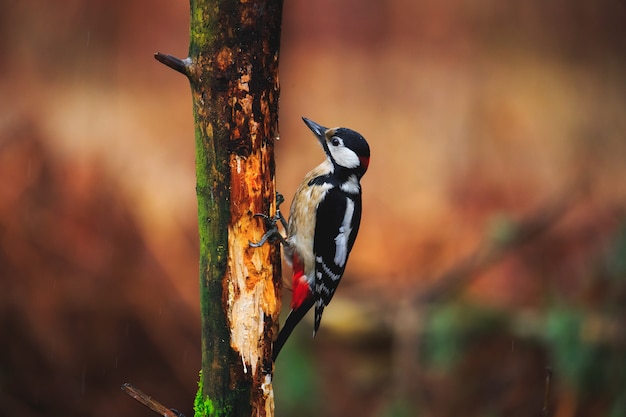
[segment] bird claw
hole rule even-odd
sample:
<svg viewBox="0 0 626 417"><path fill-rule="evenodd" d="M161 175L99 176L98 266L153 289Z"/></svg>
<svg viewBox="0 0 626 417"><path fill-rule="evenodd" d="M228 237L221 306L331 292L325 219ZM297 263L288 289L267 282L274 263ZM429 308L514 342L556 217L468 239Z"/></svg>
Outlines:
<svg viewBox="0 0 626 417"><path fill-rule="evenodd" d="M258 242L249 241L249 246L257 248L260 247L268 241L278 240L285 245L288 244L285 238L281 234L277 225L279 221L286 231L288 226L287 222L280 212L280 206L284 201L284 197L281 193L276 193L276 215L272 217L263 213L255 213L253 217L259 217L263 219L266 226L267 230Z"/></svg>

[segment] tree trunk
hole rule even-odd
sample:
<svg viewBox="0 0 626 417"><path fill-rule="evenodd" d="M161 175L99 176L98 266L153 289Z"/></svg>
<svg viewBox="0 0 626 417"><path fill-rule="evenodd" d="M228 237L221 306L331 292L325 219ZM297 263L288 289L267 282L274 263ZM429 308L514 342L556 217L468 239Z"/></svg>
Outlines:
<svg viewBox="0 0 626 417"><path fill-rule="evenodd" d="M191 85L195 123L196 165L200 247L200 288L202 323L202 370L194 408L197 416L273 416L273 403L271 345L280 309L280 252L277 244L266 244L259 248L251 248L248 241L258 241L264 231L264 224L254 213L275 213L274 141L278 136L278 62L282 0L191 0L191 20L189 57L184 60L161 54L155 55L158 60L187 76Z"/></svg>

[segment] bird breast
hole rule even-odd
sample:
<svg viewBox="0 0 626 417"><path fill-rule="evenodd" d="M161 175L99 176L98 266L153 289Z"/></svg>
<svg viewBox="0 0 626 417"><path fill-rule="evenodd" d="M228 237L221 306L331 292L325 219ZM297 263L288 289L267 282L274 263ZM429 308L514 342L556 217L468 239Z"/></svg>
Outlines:
<svg viewBox="0 0 626 417"><path fill-rule="evenodd" d="M304 269L307 280L311 283L314 281L315 263L313 248L316 223L316 213L318 205L323 199L328 190L332 188L331 184L324 183L324 184L308 186L308 183L314 178L328 173L328 165L329 161L325 161L307 174L297 190L291 205L287 240L291 246L290 250L287 254L288 258L292 258L295 250L304 265Z"/></svg>

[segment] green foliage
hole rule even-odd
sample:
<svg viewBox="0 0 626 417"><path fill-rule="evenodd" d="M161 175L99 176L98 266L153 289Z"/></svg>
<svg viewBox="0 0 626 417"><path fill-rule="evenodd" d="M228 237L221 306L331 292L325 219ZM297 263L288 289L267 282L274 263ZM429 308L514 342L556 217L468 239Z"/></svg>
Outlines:
<svg viewBox="0 0 626 417"><path fill-rule="evenodd" d="M623 398L623 389L626 385L626 357L623 353L623 347L612 338L611 333L603 333L601 329L602 324L611 320L610 316L571 307L569 308L559 308L549 312L546 319L545 334L547 348L551 356L551 364L559 381L576 393L580 402L603 403L609 416L622 416L626 410L626 403Z"/></svg>
<svg viewBox="0 0 626 417"><path fill-rule="evenodd" d="M547 294L545 308L538 305L532 310L522 311L514 309L487 309L482 306L452 300L446 303L432 305L424 311L419 350L424 370L438 372L434 381L443 385L433 388L434 392L450 390L454 395L454 401L463 402L466 395L480 403L480 415L502 415L512 397L502 397L489 404L475 397L484 391L464 388L464 378L470 378L473 383L497 386L506 384L506 392L516 384L516 378L537 378L545 365L553 370L550 402L575 401L574 406L582 415L592 410L598 414L613 417L626 415L626 398L623 391L626 386L626 356L624 352L624 323L626 319L626 220L615 231L613 239L604 241L590 257L589 262L581 265L577 259L570 264L580 268L572 275L571 283L573 287L563 291L562 283L569 283L567 276L544 276L557 291ZM516 232L505 217L495 218L491 235L492 240L506 244ZM493 364L481 349L484 343L492 343L486 346L493 350L495 362L501 358L514 361L518 358L535 368L527 372L513 362L503 362L502 380L497 369L489 373ZM412 414L393 400L381 415L392 417ZM542 388L532 387L535 392L528 398L538 404L542 401ZM560 273L562 268L533 268L527 269ZM507 339L511 339L511 352L503 352ZM571 397L557 398L556 391L568 392ZM517 346L533 347L524 353ZM528 257L526 261L533 262L536 258ZM547 257L538 260L553 262ZM421 407L429 406L415 402Z"/></svg>
<svg viewBox="0 0 626 417"><path fill-rule="evenodd" d="M301 342L306 337L311 344L309 329L297 328L292 336L281 352L277 362L276 372L274 376L274 383L275 391L281 393L276 398L276 416L286 416L297 415L302 417L318 415L320 410L318 409L320 394L318 387L319 370L314 359Z"/></svg>
<svg viewBox="0 0 626 417"><path fill-rule="evenodd" d="M498 316L494 311L455 303L436 306L430 311L425 326L425 333L423 346L424 358L427 362L444 371L450 370L462 357L468 343L472 342L479 335L499 330L505 322L503 313Z"/></svg>
<svg viewBox="0 0 626 417"><path fill-rule="evenodd" d="M432 363L435 367L447 370L458 360L461 354L463 341L465 332L462 324L459 309L452 307L438 307L429 318L426 328L426 342L424 348L424 352L428 362Z"/></svg>
<svg viewBox="0 0 626 417"><path fill-rule="evenodd" d="M601 347L594 343L584 339L585 313L574 309L556 309L548 313L546 320L546 337L553 359L553 363L559 376L563 377L571 386L579 387L586 383L591 383L590 387L597 384L599 377L600 365L603 354Z"/></svg>
<svg viewBox="0 0 626 417"><path fill-rule="evenodd" d="M595 266L591 268L588 283L589 302L554 307L546 313L544 336L547 349L550 353L557 377L574 390L582 399L602 398L607 402L610 416L624 415L626 408L626 402L623 398L623 388L626 384L626 357L623 351L623 345L619 335L625 313L624 308L624 298L626 291L626 223L617 230L615 237Z"/></svg>

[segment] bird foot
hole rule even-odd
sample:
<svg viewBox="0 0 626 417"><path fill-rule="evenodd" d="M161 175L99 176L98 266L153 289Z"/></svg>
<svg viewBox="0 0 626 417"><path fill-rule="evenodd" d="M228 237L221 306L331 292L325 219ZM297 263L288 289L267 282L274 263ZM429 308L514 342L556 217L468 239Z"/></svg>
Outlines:
<svg viewBox="0 0 626 417"><path fill-rule="evenodd" d="M277 192L276 195L276 214L272 217L263 213L258 213L254 214L254 217L259 217L263 219L266 226L267 230L258 242L249 241L249 246L257 248L260 247L268 241L273 241L278 240L284 245L288 245L288 243L284 236L280 232L278 226L279 220L284 230L287 230L288 225L280 210L280 206L284 201L284 196Z"/></svg>

